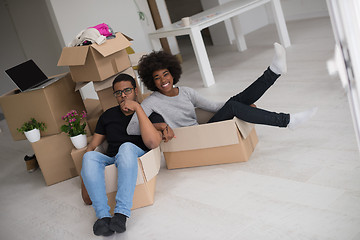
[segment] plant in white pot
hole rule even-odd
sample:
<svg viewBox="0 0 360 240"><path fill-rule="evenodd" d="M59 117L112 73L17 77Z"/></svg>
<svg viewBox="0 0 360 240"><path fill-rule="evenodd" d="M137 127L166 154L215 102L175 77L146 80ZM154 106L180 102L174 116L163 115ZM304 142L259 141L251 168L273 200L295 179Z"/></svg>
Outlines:
<svg viewBox="0 0 360 240"><path fill-rule="evenodd" d="M39 122L33 118L31 118L30 121L26 122L19 128L17 128L17 131L21 133L24 133L27 139L31 142L36 142L40 140L40 131L44 131L46 128L46 127L45 123L41 122Z"/></svg>
<svg viewBox="0 0 360 240"><path fill-rule="evenodd" d="M80 114L78 114L76 110L71 110L71 111L66 114L66 115L61 118L67 123L61 126L61 131L66 133L69 135L72 142L75 147L75 148L79 149L83 148L87 145L86 132L85 128L86 126L86 122L82 120L86 118L86 112L84 111Z"/></svg>

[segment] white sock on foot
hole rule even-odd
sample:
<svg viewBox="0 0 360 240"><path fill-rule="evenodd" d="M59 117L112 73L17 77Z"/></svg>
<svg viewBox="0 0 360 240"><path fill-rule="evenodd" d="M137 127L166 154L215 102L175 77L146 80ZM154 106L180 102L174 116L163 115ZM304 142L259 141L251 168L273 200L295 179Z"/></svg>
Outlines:
<svg viewBox="0 0 360 240"><path fill-rule="evenodd" d="M286 56L286 52L284 47L278 43L274 43L274 46L275 54L272 61L270 68L274 73L279 74L283 74L287 72Z"/></svg>
<svg viewBox="0 0 360 240"><path fill-rule="evenodd" d="M292 114L290 114L290 121L287 127L292 130L296 129L297 127L306 122L315 115L318 109L319 108L315 107L311 109L303 112Z"/></svg>

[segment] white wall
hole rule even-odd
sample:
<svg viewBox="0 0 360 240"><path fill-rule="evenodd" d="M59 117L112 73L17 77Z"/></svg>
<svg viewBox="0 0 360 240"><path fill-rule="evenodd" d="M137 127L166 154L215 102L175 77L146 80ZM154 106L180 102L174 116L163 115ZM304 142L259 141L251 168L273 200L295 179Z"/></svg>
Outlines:
<svg viewBox="0 0 360 240"><path fill-rule="evenodd" d="M108 0L104 1L92 0L48 0L55 16L56 21L62 38L66 45L82 30L101 23L105 23L111 26L115 32L121 32L129 36L134 39L132 46L136 52L147 52L151 51L151 46L147 36L142 30L143 28L142 24L147 24L146 22L142 22L139 20L138 11L133 0Z"/></svg>
<svg viewBox="0 0 360 240"><path fill-rule="evenodd" d="M21 45L9 14L7 6L5 4L4 0L0 0L1 5L0 6L0 28L7 34L2 34L2 37L0 39L0 53L1 51L0 58L0 94L7 92L16 87L8 78L4 71L9 68L21 62L26 60L25 54L22 49Z"/></svg>
<svg viewBox="0 0 360 240"><path fill-rule="evenodd" d="M61 47L51 21L45 2L42 0L34 0L30 1L26 0L0 0L0 24L2 33L0 40L0 48L1 52L0 59L0 95L16 87L3 71L28 59L33 59L48 76L54 75L68 70L56 67L57 61L61 51Z"/></svg>

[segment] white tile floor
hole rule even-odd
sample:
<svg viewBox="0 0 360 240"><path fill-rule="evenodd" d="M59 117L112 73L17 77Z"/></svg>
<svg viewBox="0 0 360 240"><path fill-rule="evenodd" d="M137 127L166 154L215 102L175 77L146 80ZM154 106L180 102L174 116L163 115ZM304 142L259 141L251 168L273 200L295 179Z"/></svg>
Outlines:
<svg viewBox="0 0 360 240"><path fill-rule="evenodd" d="M281 77L262 99L257 102L258 106L269 110L291 112L301 111L316 105L319 109L318 113L308 124L295 131L264 126L257 126L259 142L249 162L243 163L174 170L167 170L163 162L158 178L154 205L133 211L125 233L113 235L107 239L243 239L287 240L292 239L353 240L360 239L360 160L352 124L347 98L338 79L329 77L326 68L326 60L332 57L334 42L329 18L287 22L292 44L288 50L288 74ZM80 195L80 183L78 177L46 188L40 170L30 174L26 172L23 156L31 153L31 146L25 141L12 142L5 120L0 123L0 153L1 164L0 175L0 239L100 239L92 234L92 225L96 219L92 207L83 205ZM185 40L181 46L184 57L183 74L180 85L191 86L207 97L217 100L224 100L243 89L261 74L270 63L273 53L272 42L278 41L274 26L268 26L246 36L249 50L242 53L236 52L233 46L207 47L217 84L209 88L203 88L193 52Z"/></svg>

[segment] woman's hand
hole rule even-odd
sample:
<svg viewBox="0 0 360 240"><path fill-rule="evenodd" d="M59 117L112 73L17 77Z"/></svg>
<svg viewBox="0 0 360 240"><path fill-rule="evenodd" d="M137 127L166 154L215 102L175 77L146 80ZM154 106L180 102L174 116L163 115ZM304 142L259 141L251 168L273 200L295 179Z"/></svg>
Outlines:
<svg viewBox="0 0 360 240"><path fill-rule="evenodd" d="M162 140L164 140L164 142L168 142L169 141L173 138L177 138L176 137L171 127L169 126L164 122L165 123L153 123L154 127L159 131L162 133Z"/></svg>
<svg viewBox="0 0 360 240"><path fill-rule="evenodd" d="M167 142L170 141L173 137L174 139L175 135L171 127L166 124L166 127L161 131L162 133L162 139L165 141L163 142Z"/></svg>

